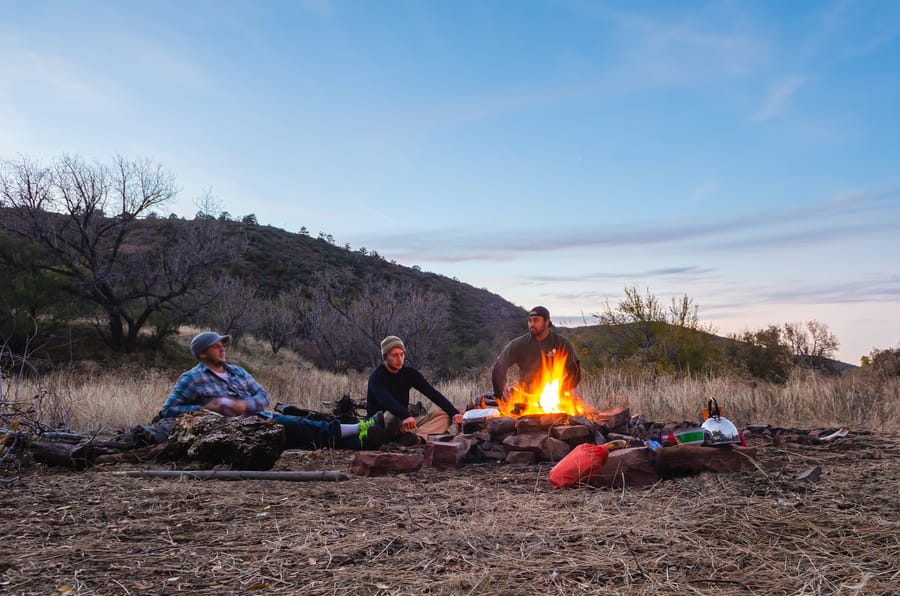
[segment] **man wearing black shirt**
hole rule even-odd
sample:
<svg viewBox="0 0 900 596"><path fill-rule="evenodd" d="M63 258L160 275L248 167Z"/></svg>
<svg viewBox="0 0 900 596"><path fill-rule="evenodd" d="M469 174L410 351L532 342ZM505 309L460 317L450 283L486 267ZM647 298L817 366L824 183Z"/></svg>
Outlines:
<svg viewBox="0 0 900 596"><path fill-rule="evenodd" d="M412 433L423 440L430 434L446 433L451 420L459 426L462 422L462 416L454 405L442 394L429 383L419 371L412 367L404 366L406 351L403 340L395 336L388 336L381 343L381 351L384 362L373 371L368 381L367 400L367 411L372 415L378 411L383 411L385 423L388 433L397 436L404 433ZM416 389L441 409L437 412L429 413L417 419L409 413L409 392L412 387Z"/></svg>

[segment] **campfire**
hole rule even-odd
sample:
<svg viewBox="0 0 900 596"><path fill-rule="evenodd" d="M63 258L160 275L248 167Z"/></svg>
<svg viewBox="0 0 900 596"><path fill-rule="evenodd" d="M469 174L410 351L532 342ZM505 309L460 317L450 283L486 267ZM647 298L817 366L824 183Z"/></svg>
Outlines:
<svg viewBox="0 0 900 596"><path fill-rule="evenodd" d="M497 407L501 415L515 417L548 414L563 414L571 416L581 416L590 415L595 409L585 405L581 397L569 390L563 389L563 380L565 376L565 358L549 359L542 354L542 365L540 373L530 384L522 383L512 388L512 393L506 400L498 400ZM525 389L529 386L535 389L531 393Z"/></svg>

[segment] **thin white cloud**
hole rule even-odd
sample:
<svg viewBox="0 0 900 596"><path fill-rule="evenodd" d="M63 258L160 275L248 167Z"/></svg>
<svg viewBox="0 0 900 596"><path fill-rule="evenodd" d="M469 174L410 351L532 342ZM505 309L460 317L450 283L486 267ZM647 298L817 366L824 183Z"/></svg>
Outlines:
<svg viewBox="0 0 900 596"><path fill-rule="evenodd" d="M567 282L575 282L580 283L594 281L601 281L613 279L624 280L655 278L666 278L682 280L696 281L709 278L718 274L718 269L696 266L683 266L679 267L671 267L640 271L620 272L603 272L583 273L564 275L531 275L520 278L527 281L556 283Z"/></svg>
<svg viewBox="0 0 900 596"><path fill-rule="evenodd" d="M755 123L762 123L780 115L793 95L797 93L808 81L808 77L801 75L790 75L775 81L767 93L763 101L761 106L751 119Z"/></svg>
<svg viewBox="0 0 900 596"><path fill-rule="evenodd" d="M895 189L864 189L844 192L812 204L803 204L781 209L735 213L716 218L679 221L663 220L634 223L607 222L604 226L572 226L560 231L513 229L486 236L480 230L462 229L434 229L386 235L366 235L363 243L401 260L414 259L420 262L432 262L503 261L522 253L577 249L691 245L697 248L749 248L764 247L770 250L835 242L840 239L900 230L900 193ZM542 239L538 244L532 240L538 233Z"/></svg>
<svg viewBox="0 0 900 596"><path fill-rule="evenodd" d="M753 21L737 4L710 4L698 11L686 11L681 18L656 18L634 11L628 12L605 5L582 5L582 9L596 18L610 22L616 30L620 31L623 42L618 78L650 86L680 85L690 81L728 79L744 77L754 72L763 61L768 52L767 46Z"/></svg>
<svg viewBox="0 0 900 596"><path fill-rule="evenodd" d="M804 284L794 284L787 286L783 284L778 284L762 290L762 299L768 302L777 303L789 302L806 303L896 302L900 296L900 275L890 275L867 278L860 278L829 283L811 282Z"/></svg>

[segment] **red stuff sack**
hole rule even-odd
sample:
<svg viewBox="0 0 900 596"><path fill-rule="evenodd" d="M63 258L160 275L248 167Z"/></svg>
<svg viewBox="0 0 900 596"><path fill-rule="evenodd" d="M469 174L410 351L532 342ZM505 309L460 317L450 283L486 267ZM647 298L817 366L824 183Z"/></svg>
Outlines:
<svg viewBox="0 0 900 596"><path fill-rule="evenodd" d="M592 478L600 475L603 466L607 461L609 454L607 446L585 443L577 446L552 468L549 475L554 488L557 489L574 486L581 483L587 483Z"/></svg>

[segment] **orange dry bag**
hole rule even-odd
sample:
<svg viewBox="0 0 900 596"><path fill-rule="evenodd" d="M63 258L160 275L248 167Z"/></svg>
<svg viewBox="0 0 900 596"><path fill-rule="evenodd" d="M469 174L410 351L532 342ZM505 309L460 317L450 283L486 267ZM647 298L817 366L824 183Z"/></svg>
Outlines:
<svg viewBox="0 0 900 596"><path fill-rule="evenodd" d="M587 483L592 478L600 475L603 466L608 459L609 451L606 445L597 445L586 443L577 446L550 470L550 479L555 489L574 486L580 483Z"/></svg>

